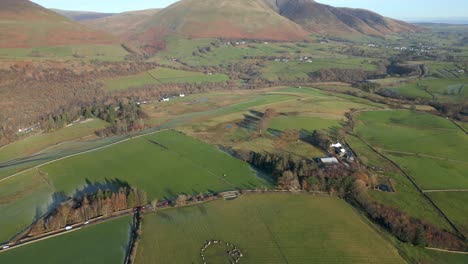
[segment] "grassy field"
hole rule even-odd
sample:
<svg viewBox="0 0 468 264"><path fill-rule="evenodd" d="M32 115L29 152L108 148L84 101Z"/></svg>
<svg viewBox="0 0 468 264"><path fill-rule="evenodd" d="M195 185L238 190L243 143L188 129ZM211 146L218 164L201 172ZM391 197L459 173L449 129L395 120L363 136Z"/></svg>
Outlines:
<svg viewBox="0 0 468 264"><path fill-rule="evenodd" d="M44 149L46 147L58 144L64 142L77 139L88 136L93 135L95 131L105 128L107 123L99 119L95 119L91 121L70 126L50 133L42 133L34 135L0 148L0 163L13 159L33 154L40 150Z"/></svg>
<svg viewBox="0 0 468 264"><path fill-rule="evenodd" d="M341 200L334 198L284 194L258 194L242 196L232 201L217 201L197 206L163 211L144 217L141 240L138 250L136 263L201 263L200 250L206 240L221 240L235 244L244 253L240 263L404 263L395 249L369 226L351 207ZM218 257L222 256L225 252L217 252ZM185 254L179 254L181 249Z"/></svg>
<svg viewBox="0 0 468 264"><path fill-rule="evenodd" d="M429 78L421 80L415 80L402 84L398 84L394 87L388 88L391 92L400 95L411 98L435 99L443 101L459 101L468 98L468 91L465 89L468 84L468 78L459 78L449 77L447 78Z"/></svg>
<svg viewBox="0 0 468 264"><path fill-rule="evenodd" d="M268 128L282 130L289 128L312 130L317 129L325 129L333 133L338 129L347 118L343 115L351 109L377 108L382 107L365 100L356 100L352 98L338 96L327 92L322 92L316 89L287 87L273 89L255 94L246 94L245 98L251 98L249 101L243 102L214 111L212 116L205 116L180 128L186 133L212 144L218 144L230 147L236 150L277 153L286 153L295 158L306 159L323 156L323 152L315 147L304 142L278 142L277 132L258 134L254 117L259 112L263 112L269 108L275 109L279 116L270 120ZM207 97L205 105L210 103L211 99ZM171 111L177 103L175 101L171 107ZM184 109L183 105L173 109Z"/></svg>
<svg viewBox="0 0 468 264"><path fill-rule="evenodd" d="M119 219L92 226L63 235L0 253L0 263L19 263L58 264L67 263L71 264L100 263L124 263L125 252L129 239L131 221L130 217L124 217Z"/></svg>
<svg viewBox="0 0 468 264"><path fill-rule="evenodd" d="M87 184L87 181L104 183L108 180L118 179L147 192L149 199L157 198L172 197L181 193L195 193L211 191L220 191L240 188L247 189L265 186L270 186L268 182L257 177L254 171L246 163L236 159L205 143L173 131L166 131L135 139L93 152L61 160L21 174L0 183L0 223L2 227L0 231L0 241L4 241L31 223L34 217L43 213L52 199L54 193L63 192L68 195Z"/></svg>
<svg viewBox="0 0 468 264"><path fill-rule="evenodd" d="M311 132L315 130L329 129L335 127L340 127L340 123L338 120L317 118L310 117L304 116L281 116L275 118L271 120L269 124L269 128L283 131L289 129L297 129L301 130L303 129Z"/></svg>
<svg viewBox="0 0 468 264"><path fill-rule="evenodd" d="M291 61L285 62L268 62L265 68L262 69L263 77L270 81L287 80L295 80L308 79L308 74L323 69L337 68L342 69L353 69L374 70L375 66L361 58L348 57L343 57L332 60L319 58L320 59L314 59L310 62Z"/></svg>
<svg viewBox="0 0 468 264"><path fill-rule="evenodd" d="M221 152L216 148L184 135L173 131L165 131L159 133L135 139L104 149L83 155L77 156L41 167L56 188L67 193L73 192L78 187L84 184L86 179L92 182L102 182L106 179L119 179L123 181L127 181L133 186L146 190L150 198L172 197L182 192L191 194L213 190L219 191L240 188L254 188L267 183L255 177L255 173L251 170L247 164Z"/></svg>
<svg viewBox="0 0 468 264"><path fill-rule="evenodd" d="M468 145L468 139L462 130L446 119L422 113L401 110L397 111L385 111L365 112L357 117L356 133L367 142L398 163L417 181L421 188L426 189L463 188L468 188L468 179L465 173L468 167L468 155L462 146Z"/></svg>
<svg viewBox="0 0 468 264"><path fill-rule="evenodd" d="M361 161L365 161L364 163L371 167L376 167L385 170L385 173L374 172L371 174L382 182L388 184L389 180L394 181L393 187L395 188L395 193L390 193L370 190L369 194L371 197L384 204L398 208L413 217L421 219L448 230L452 230L445 219L440 216L438 212L404 175L401 174L391 163L377 155L357 138L353 136L347 136L346 141L350 145Z"/></svg>
<svg viewBox="0 0 468 264"><path fill-rule="evenodd" d="M466 204L468 200L468 192L438 192L434 193L430 193L429 196L448 216L463 233L468 237L468 208Z"/></svg>
<svg viewBox="0 0 468 264"><path fill-rule="evenodd" d="M229 81L229 76L222 74L214 74L210 75L198 72L193 72L180 70L176 70L167 68L157 68L150 71L135 75L115 78L111 79L105 81L105 88L108 90L121 90L126 89L132 87L139 87L150 84L175 83L199 83L216 82L220 82Z"/></svg>

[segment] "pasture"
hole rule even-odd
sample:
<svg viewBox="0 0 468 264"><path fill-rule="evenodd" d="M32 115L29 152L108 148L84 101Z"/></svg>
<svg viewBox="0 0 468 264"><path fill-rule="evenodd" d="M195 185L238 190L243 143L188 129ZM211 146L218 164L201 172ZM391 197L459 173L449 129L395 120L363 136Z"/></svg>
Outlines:
<svg viewBox="0 0 468 264"><path fill-rule="evenodd" d="M355 133L368 143L396 162L413 177L422 189L437 189L468 188L468 179L465 174L468 167L468 155L462 146L468 145L468 138L462 130L447 119L427 114L402 110L395 111L382 111L366 112L357 116Z"/></svg>
<svg viewBox="0 0 468 264"><path fill-rule="evenodd" d="M468 236L468 208L466 204L468 200L468 192L436 192L428 194L430 198L434 201L455 224L465 236Z"/></svg>
<svg viewBox="0 0 468 264"><path fill-rule="evenodd" d="M413 98L436 99L442 101L459 101L468 98L468 91L465 89L468 84L468 78L458 78L450 77L448 78L428 78L418 81L414 80L401 84L397 84L393 87L387 88L391 93L395 93L409 98Z"/></svg>
<svg viewBox="0 0 468 264"><path fill-rule="evenodd" d="M229 81L229 76L222 74L207 74L199 72L195 72L171 69L167 68L158 68L135 75L120 77L107 80L104 83L106 90L122 90L134 87L140 87L146 85L154 84L177 83L204 83L211 82L215 83Z"/></svg>
<svg viewBox="0 0 468 264"><path fill-rule="evenodd" d="M390 193L373 190L368 191L370 196L381 203L397 208L405 212L409 215L416 218L423 219L435 225L448 230L452 230L447 222L429 202L414 186L393 164L374 153L371 149L354 136L348 135L346 141L357 155L361 162L368 166L383 169L385 173L377 172L370 173L381 182L388 184L389 180L393 181L394 193Z"/></svg>
<svg viewBox="0 0 468 264"><path fill-rule="evenodd" d="M200 256L200 251L206 240L222 240L236 245L244 255L241 259L240 263L404 263L394 247L377 233L348 205L344 201L334 198L284 194L253 194L243 196L231 201L220 200L200 205L177 209L164 210L151 215L146 215L143 222L142 235L135 263L203 263ZM218 252L218 260L223 252ZM185 254L179 254L181 249ZM205 260L210 264L210 259Z"/></svg>
<svg viewBox="0 0 468 264"><path fill-rule="evenodd" d="M71 264L114 263L124 263L125 251L130 239L130 235L131 217L123 217L118 219L80 229L57 237L51 238L0 253L0 263L26 263L49 264L60 264L67 263Z"/></svg>
<svg viewBox="0 0 468 264"><path fill-rule="evenodd" d="M330 129L334 127L340 127L340 123L338 120L318 118L303 116L281 116L275 118L271 120L269 124L269 128L283 131L288 129L292 129L305 130L311 132L315 130Z"/></svg>
<svg viewBox="0 0 468 264"><path fill-rule="evenodd" d="M0 209L2 213L0 217L0 241L5 241L31 223L35 216L41 215L53 200L54 194L63 192L67 195L71 195L77 190L90 183L104 183L108 180L118 179L147 192L149 199L169 197L173 197L181 193L189 194L202 192L230 190L235 189L249 189L271 185L265 180L258 178L248 164L234 158L207 144L174 131L164 131L159 133L133 139L107 148L61 160L18 175L0 183Z"/></svg>

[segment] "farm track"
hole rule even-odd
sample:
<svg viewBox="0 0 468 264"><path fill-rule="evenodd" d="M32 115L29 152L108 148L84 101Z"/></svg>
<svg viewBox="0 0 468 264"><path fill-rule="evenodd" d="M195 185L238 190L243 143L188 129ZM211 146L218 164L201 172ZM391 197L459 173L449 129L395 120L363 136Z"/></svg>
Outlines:
<svg viewBox="0 0 468 264"><path fill-rule="evenodd" d="M158 83L160 84L164 84L152 74L151 73L150 71L147 71L147 74Z"/></svg>
<svg viewBox="0 0 468 264"><path fill-rule="evenodd" d="M386 160L396 167L407 179L409 179L412 184L418 191L436 210L447 222L452 228L456 233L457 235L458 236L464 240L466 240L465 236L463 234L457 227L450 219L436 204L418 185L414 179L394 161L381 153L376 149L357 135L352 134L358 139L370 149L379 156Z"/></svg>
<svg viewBox="0 0 468 264"><path fill-rule="evenodd" d="M445 192L468 192L468 189L434 189L432 190L423 190L424 193L428 193Z"/></svg>

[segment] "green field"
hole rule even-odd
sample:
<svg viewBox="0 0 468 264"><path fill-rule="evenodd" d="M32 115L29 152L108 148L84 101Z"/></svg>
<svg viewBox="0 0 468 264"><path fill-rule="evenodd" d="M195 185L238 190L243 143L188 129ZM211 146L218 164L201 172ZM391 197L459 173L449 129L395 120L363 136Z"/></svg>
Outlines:
<svg viewBox="0 0 468 264"><path fill-rule="evenodd" d="M444 212L466 236L468 236L468 207L466 204L468 201L468 192L437 192L433 193L429 193L429 196Z"/></svg>
<svg viewBox="0 0 468 264"><path fill-rule="evenodd" d="M201 263L200 250L206 240L222 240L237 245L244 255L240 262L245 263L403 263L396 250L378 234L348 205L344 201L334 198L284 194L258 194L242 196L232 201L217 201L201 205L178 209L165 210L152 215L146 215L143 222L142 235L137 256L136 263ZM181 249L185 254L179 254ZM224 252L218 252L221 257Z"/></svg>
<svg viewBox="0 0 468 264"><path fill-rule="evenodd" d="M315 130L329 129L335 127L340 127L340 123L338 120L318 118L303 116L281 116L275 118L271 120L269 124L269 128L283 131L289 129L294 129L305 130L311 132Z"/></svg>
<svg viewBox="0 0 468 264"><path fill-rule="evenodd" d="M95 119L88 122L77 124L49 133L40 133L15 142L0 148L0 163L13 159L31 155L38 151L42 150L46 147L81 138L86 136L93 135L95 131L105 128L107 123L99 119Z"/></svg>
<svg viewBox="0 0 468 264"><path fill-rule="evenodd" d="M457 101L465 99L468 97L468 92L466 88L468 84L468 78L456 78L450 77L448 78L429 78L421 80L416 81L412 81L393 87L387 89L391 91L396 94L411 98L417 98L432 99L432 98L444 101L450 100L453 101Z"/></svg>
<svg viewBox="0 0 468 264"><path fill-rule="evenodd" d="M129 242L129 238L131 221L130 217L124 217L119 219L91 226L63 235L13 249L0 253L0 263L26 263L49 264L60 264L67 263L71 264L100 263L123 263L124 261L126 248Z"/></svg>
<svg viewBox="0 0 468 264"><path fill-rule="evenodd" d="M398 208L413 217L425 220L444 229L451 230L451 228L443 217L441 217L439 213L415 187L410 181L389 162L376 154L358 139L353 136L348 136L346 140L361 161L365 159L367 165L371 167L376 167L384 169L387 172L382 175L374 173L375 175L379 175L385 183L390 179L395 181L394 187L396 192L391 193L376 191L370 191L369 195L373 198L382 203L393 207Z"/></svg>
<svg viewBox="0 0 468 264"><path fill-rule="evenodd" d="M18 175L0 183L0 223L2 227L0 231L0 241L5 241L31 223L34 217L43 213L53 194L59 192L64 192L69 195L86 184L87 181L103 183L107 180L119 179L146 191L150 199L156 198L173 197L181 193L193 193L228 190L241 188L248 189L271 185L267 182L257 177L248 164L223 153L215 147L173 131L166 131L134 139L100 150L64 159Z"/></svg>
<svg viewBox="0 0 468 264"><path fill-rule="evenodd" d="M262 76L266 79L271 81L286 80L305 80L309 78L309 74L317 71L321 69L350 69L375 70L375 65L373 65L361 58L347 57L337 58L332 60L328 59L313 59L312 62L300 62L296 61L280 62L268 62L262 70Z"/></svg>
<svg viewBox="0 0 468 264"><path fill-rule="evenodd" d="M48 174L48 178L52 181L55 188L70 193L83 184L85 179L95 182L102 182L106 179L119 179L123 181L128 181L131 185L145 190L151 198L172 197L182 192L191 193L207 192L209 190L219 191L240 188L254 188L266 183L255 177L254 171L249 168L248 164L224 154L216 148L174 131L164 131L155 134L135 139L104 149L87 154L77 156L41 167L40 169Z"/></svg>
<svg viewBox="0 0 468 264"><path fill-rule="evenodd" d="M357 125L355 131L360 137L399 164L415 179L422 189L468 188L468 180L466 173L468 166L468 153L462 148L468 144L468 138L463 131L447 119L427 114L408 111L400 110L396 111L383 111L365 112L357 117Z"/></svg>
<svg viewBox="0 0 468 264"><path fill-rule="evenodd" d="M229 76L222 74L214 74L210 75L198 72L194 72L164 68L155 68L157 69L135 75L115 78L111 79L105 81L105 86L107 90L122 90L133 87L140 87L146 85L152 84L175 83L191 83L224 82L229 80Z"/></svg>

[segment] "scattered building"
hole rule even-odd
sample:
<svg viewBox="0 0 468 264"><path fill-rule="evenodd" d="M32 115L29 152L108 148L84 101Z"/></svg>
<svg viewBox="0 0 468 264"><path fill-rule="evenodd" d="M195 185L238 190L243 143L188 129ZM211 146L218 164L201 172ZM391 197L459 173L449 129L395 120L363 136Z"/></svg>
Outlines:
<svg viewBox="0 0 468 264"><path fill-rule="evenodd" d="M185 97L185 94L181 93L180 95L179 93L179 97Z"/></svg>
<svg viewBox="0 0 468 264"><path fill-rule="evenodd" d="M319 158L319 161L323 164L328 165L339 164L339 162L337 158L333 157L326 157L324 158Z"/></svg>
<svg viewBox="0 0 468 264"><path fill-rule="evenodd" d="M343 145L339 142L335 143L337 144L332 144L331 143L330 148L341 148L342 146Z"/></svg>

